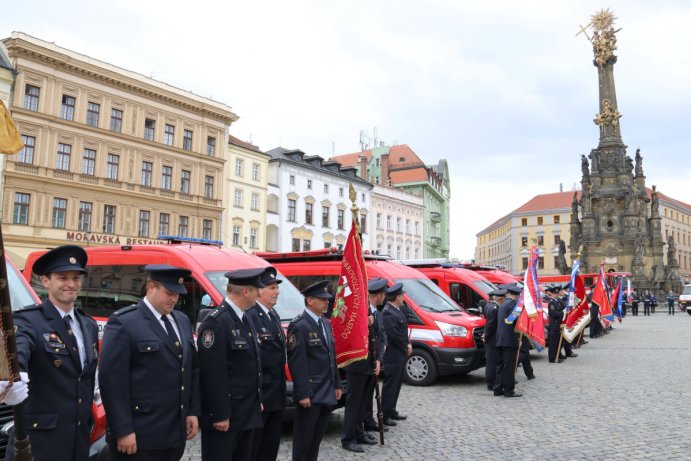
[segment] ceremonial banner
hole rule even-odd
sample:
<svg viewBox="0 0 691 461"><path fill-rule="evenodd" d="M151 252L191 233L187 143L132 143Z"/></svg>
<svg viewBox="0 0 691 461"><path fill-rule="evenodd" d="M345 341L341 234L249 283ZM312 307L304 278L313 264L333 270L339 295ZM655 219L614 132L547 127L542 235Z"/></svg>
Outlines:
<svg viewBox="0 0 691 461"><path fill-rule="evenodd" d="M336 293L331 320L335 341L337 365L343 367L351 363L368 357L368 315L369 311L366 269L359 234L359 224L354 217L344 251L340 276Z"/></svg>
<svg viewBox="0 0 691 461"><path fill-rule="evenodd" d="M611 304L614 308L613 315L617 318L620 323L622 322L622 314L623 292L623 278L621 278L616 289L613 293L611 299Z"/></svg>
<svg viewBox="0 0 691 461"><path fill-rule="evenodd" d="M538 350L542 350L545 346L545 327L538 285L537 268L537 263L538 259L537 248L533 246L529 260L529 265L524 277L523 288L517 304L518 314L518 320L514 330L528 337Z"/></svg>
<svg viewBox="0 0 691 461"><path fill-rule="evenodd" d="M595 287L593 291L592 302L598 305L600 310L600 317L611 322L613 319L613 314L609 296L608 295L606 287L606 282L604 270L604 263L601 263L598 278Z"/></svg>
<svg viewBox="0 0 691 461"><path fill-rule="evenodd" d="M587 300L583 278L580 274L580 258L574 262L574 267L572 271L569 298L569 302L570 310L567 306L567 315L563 332L563 336L567 341L572 342L590 322L590 312Z"/></svg>

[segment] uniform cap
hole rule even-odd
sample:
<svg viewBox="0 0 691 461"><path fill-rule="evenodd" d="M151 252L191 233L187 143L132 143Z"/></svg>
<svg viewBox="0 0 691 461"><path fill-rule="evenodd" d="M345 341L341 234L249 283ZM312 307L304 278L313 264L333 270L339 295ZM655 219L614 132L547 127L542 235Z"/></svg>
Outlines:
<svg viewBox="0 0 691 461"><path fill-rule="evenodd" d="M557 293L562 289L561 285L557 284L549 284L545 289L545 291L552 293Z"/></svg>
<svg viewBox="0 0 691 461"><path fill-rule="evenodd" d="M502 297L506 295L507 291L506 289L500 288L499 288L488 293L489 296Z"/></svg>
<svg viewBox="0 0 691 461"><path fill-rule="evenodd" d="M144 266L144 270L148 273L149 278L160 283L168 290L180 294L186 294L187 292L184 283L184 277L189 276L192 272L186 269L164 264L152 264Z"/></svg>
<svg viewBox="0 0 691 461"><path fill-rule="evenodd" d="M406 292L403 289L403 284L399 282L400 283L396 283L387 289L386 292L387 296L398 296Z"/></svg>
<svg viewBox="0 0 691 461"><path fill-rule="evenodd" d="M368 281L368 293L373 294L384 292L386 289L387 281L382 278L376 278Z"/></svg>
<svg viewBox="0 0 691 461"><path fill-rule="evenodd" d="M564 283L561 287L561 289L566 290L568 290L570 287L570 282L568 282Z"/></svg>
<svg viewBox="0 0 691 461"><path fill-rule="evenodd" d="M518 284L513 284L506 286L505 290L510 293L515 294L520 294L522 290L522 287L517 285Z"/></svg>
<svg viewBox="0 0 691 461"><path fill-rule="evenodd" d="M313 297L325 299L333 299L333 297L328 291L329 280L324 280L313 284L305 288L301 293L306 297Z"/></svg>
<svg viewBox="0 0 691 461"><path fill-rule="evenodd" d="M260 277L260 281L263 285L267 286L274 283L280 284L283 281L277 277L277 272L276 268L272 266L267 266L264 270Z"/></svg>
<svg viewBox="0 0 691 461"><path fill-rule="evenodd" d="M35 274L40 275L46 275L55 272L63 272L74 271L82 273L86 272L85 267L87 263L87 255L85 251L82 247L74 245L65 245L53 249L49 251L36 260L32 269Z"/></svg>
<svg viewBox="0 0 691 461"><path fill-rule="evenodd" d="M229 284L240 286L253 286L259 288L264 288L265 286L261 281L262 276L265 272L265 268L253 268L251 269L241 269L227 272L224 274L228 281Z"/></svg>

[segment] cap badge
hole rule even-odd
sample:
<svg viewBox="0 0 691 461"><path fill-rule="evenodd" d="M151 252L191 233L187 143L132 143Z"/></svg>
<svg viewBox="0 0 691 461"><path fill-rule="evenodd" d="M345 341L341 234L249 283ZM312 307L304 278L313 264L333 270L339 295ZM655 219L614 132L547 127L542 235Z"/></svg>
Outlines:
<svg viewBox="0 0 691 461"><path fill-rule="evenodd" d="M182 278L184 277L180 277L178 280L178 284L183 284L184 279Z"/></svg>
<svg viewBox="0 0 691 461"><path fill-rule="evenodd" d="M74 257L70 257L68 260L70 264L76 264L77 262L76 258Z"/></svg>

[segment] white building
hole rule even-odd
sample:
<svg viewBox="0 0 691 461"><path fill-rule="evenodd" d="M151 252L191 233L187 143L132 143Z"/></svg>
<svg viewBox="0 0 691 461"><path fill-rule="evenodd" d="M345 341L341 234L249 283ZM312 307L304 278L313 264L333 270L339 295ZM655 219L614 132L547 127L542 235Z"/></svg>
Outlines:
<svg viewBox="0 0 691 461"><path fill-rule="evenodd" d="M423 257L424 229L424 201L423 197L408 193L397 188L375 185L372 191L371 203L372 207L371 214L373 222L369 224L372 231L372 249L378 254L389 255L397 259L418 259Z"/></svg>
<svg viewBox="0 0 691 461"><path fill-rule="evenodd" d="M343 168L338 162L328 161L316 155L308 155L300 150L289 150L279 147L267 152L272 158L269 162L267 210L266 251L285 252L344 246L352 221L351 202L349 196L349 185L352 184L356 193L356 204L359 208L362 233L363 250L371 250L370 241L370 195L373 185L357 176L357 168Z"/></svg>

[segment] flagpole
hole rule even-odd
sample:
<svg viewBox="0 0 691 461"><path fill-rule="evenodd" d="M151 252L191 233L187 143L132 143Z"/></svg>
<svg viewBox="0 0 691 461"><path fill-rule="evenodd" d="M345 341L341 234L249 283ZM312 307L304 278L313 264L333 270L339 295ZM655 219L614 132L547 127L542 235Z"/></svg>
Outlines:
<svg viewBox="0 0 691 461"><path fill-rule="evenodd" d="M516 357L514 372L514 378L515 380L515 375L517 371L518 362L520 354L520 351L522 343L523 333L520 333L519 338L518 349Z"/></svg>

